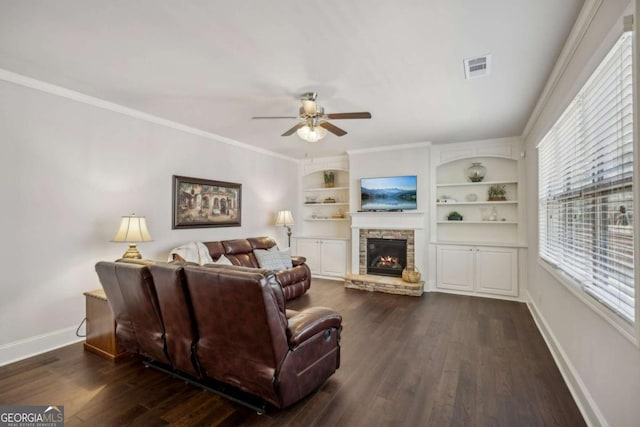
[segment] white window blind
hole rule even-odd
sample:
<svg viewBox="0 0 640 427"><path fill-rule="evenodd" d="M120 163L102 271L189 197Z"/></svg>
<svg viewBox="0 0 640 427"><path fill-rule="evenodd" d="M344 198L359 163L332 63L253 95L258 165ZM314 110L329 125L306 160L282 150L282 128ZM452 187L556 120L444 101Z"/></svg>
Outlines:
<svg viewBox="0 0 640 427"><path fill-rule="evenodd" d="M635 323L634 256L633 230L634 222L632 181L633 177L633 115L632 34L624 33L538 146L539 222L539 247L540 257L578 282L583 290L630 323Z"/></svg>

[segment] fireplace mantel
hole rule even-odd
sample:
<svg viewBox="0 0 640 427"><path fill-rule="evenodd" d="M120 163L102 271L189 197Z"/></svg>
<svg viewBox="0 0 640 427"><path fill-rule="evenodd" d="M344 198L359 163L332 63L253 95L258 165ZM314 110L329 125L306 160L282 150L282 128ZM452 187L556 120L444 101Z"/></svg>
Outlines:
<svg viewBox="0 0 640 427"><path fill-rule="evenodd" d="M404 211L400 212L352 212L349 214L352 218L351 229L367 228L378 229L403 229L420 230L425 228L425 223L426 213L422 211Z"/></svg>

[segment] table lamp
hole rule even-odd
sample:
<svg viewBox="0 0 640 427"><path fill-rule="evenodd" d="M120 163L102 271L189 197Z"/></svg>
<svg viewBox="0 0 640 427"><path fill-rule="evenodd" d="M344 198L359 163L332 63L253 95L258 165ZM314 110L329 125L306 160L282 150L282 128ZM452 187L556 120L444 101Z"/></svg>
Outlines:
<svg viewBox="0 0 640 427"><path fill-rule="evenodd" d="M122 216L119 228L112 240L114 242L125 242L129 243L129 248L122 256L122 258L137 259L141 259L142 257L136 246L136 242L145 242L153 240L149 233L147 226L145 217L133 214L129 216Z"/></svg>

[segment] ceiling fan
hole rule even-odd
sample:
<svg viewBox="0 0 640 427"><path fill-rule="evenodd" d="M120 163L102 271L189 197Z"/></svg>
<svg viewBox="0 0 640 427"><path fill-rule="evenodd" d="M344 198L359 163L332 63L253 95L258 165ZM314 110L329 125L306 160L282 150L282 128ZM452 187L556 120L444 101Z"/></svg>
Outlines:
<svg viewBox="0 0 640 427"><path fill-rule="evenodd" d="M348 133L327 120L352 119L370 119L372 115L368 112L334 113L330 114L326 114L323 107L316 103L317 96L317 92L307 92L300 97L302 105L300 108L298 116L290 116L252 117L252 119L300 119L301 121L281 135L284 136L289 136L296 132L302 139L311 142L315 142L325 137L328 131L339 137Z"/></svg>

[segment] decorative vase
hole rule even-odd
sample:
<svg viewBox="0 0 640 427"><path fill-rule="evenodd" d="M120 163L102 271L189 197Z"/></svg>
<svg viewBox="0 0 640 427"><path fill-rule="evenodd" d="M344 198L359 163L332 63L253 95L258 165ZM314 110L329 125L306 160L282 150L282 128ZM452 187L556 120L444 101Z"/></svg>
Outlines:
<svg viewBox="0 0 640 427"><path fill-rule="evenodd" d="M486 167L479 162L473 162L471 166L466 169L467 176L471 182L481 182L484 178L486 174Z"/></svg>
<svg viewBox="0 0 640 427"><path fill-rule="evenodd" d="M402 273L402 280L409 283L415 283L419 282L421 278L421 274L417 269L416 267L414 271L409 270L405 268Z"/></svg>
<svg viewBox="0 0 640 427"><path fill-rule="evenodd" d="M489 221L497 221L498 217L497 211L495 207L493 207L491 211L491 214L489 218Z"/></svg>

